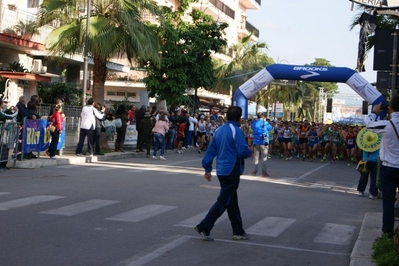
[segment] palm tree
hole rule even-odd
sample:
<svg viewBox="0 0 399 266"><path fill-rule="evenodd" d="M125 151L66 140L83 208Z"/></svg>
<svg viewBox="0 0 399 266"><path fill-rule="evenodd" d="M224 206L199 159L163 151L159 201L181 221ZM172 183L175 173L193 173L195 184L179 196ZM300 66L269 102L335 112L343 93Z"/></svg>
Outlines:
<svg viewBox="0 0 399 266"><path fill-rule="evenodd" d="M50 34L47 41L47 46L53 56L65 57L76 54L82 54L85 42L86 30L86 20L89 19L89 38L88 55L94 60L93 81L93 97L96 102L104 102L104 84L106 79L107 71L106 64L112 58L126 56L130 63L136 58L151 59L151 62L159 63L159 41L157 35L150 28L144 18L144 16L153 18L161 16L160 9L154 1L146 0L91 0L92 6L91 13L89 18L79 13L80 7L84 5L84 1L68 0L64 1L52 0L44 0L40 9L38 26L42 26L50 23L58 25Z"/></svg>
<svg viewBox="0 0 399 266"><path fill-rule="evenodd" d="M272 63L272 60L261 50L268 48L266 42L251 42L251 35L242 38L238 44L231 47L228 54L232 59L230 63L226 64L220 62L216 62L215 70L218 81L216 85L212 90L213 91L224 93L230 93L232 89L236 89L255 74L267 65Z"/></svg>

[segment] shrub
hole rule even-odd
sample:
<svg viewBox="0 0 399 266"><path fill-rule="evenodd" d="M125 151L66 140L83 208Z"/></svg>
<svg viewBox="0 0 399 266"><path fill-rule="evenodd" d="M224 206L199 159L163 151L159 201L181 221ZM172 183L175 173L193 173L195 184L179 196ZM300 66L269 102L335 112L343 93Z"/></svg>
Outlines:
<svg viewBox="0 0 399 266"><path fill-rule="evenodd" d="M81 104L82 90L78 87L79 85L75 83L53 82L39 82L38 87L38 94L44 103L50 104L54 103L55 99L60 98L64 103L66 105L80 106Z"/></svg>
<svg viewBox="0 0 399 266"><path fill-rule="evenodd" d="M393 238L388 235L389 234L385 234L378 238L377 238L373 244L373 252L372 257L375 261L378 266L395 266L399 265L399 251L397 247L395 245Z"/></svg>

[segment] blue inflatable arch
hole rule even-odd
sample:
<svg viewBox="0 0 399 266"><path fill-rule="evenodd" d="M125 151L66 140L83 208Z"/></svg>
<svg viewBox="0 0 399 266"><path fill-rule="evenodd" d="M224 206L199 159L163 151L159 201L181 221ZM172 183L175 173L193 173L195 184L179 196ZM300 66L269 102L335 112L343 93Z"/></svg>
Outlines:
<svg viewBox="0 0 399 266"><path fill-rule="evenodd" d="M272 64L263 69L238 88L233 97L233 105L241 107L243 111L243 117L248 119L248 99L254 96L257 92L265 87L274 80L284 79L293 80L314 81L318 81L340 83L345 83L349 86L364 99L364 100L373 105L381 103L385 106L387 104L382 94L362 77L357 71L348 68L340 67L305 66L278 64Z"/></svg>

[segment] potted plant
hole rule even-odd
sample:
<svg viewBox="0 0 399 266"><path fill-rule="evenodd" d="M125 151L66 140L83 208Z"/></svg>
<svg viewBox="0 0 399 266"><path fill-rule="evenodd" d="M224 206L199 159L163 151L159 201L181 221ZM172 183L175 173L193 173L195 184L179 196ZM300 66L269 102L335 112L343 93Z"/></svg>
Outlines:
<svg viewBox="0 0 399 266"><path fill-rule="evenodd" d="M39 35L40 33L38 29L37 25L35 21L31 20L25 23L25 22L20 20L15 26L14 24L14 29L17 33L22 39L29 40L31 39L33 35Z"/></svg>

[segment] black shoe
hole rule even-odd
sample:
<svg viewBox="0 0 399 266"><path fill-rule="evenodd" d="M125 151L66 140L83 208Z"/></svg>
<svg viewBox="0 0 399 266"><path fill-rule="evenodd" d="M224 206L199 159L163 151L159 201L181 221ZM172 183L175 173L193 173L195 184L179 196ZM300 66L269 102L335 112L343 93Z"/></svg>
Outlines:
<svg viewBox="0 0 399 266"><path fill-rule="evenodd" d="M104 153L96 153L96 155L104 155Z"/></svg>

